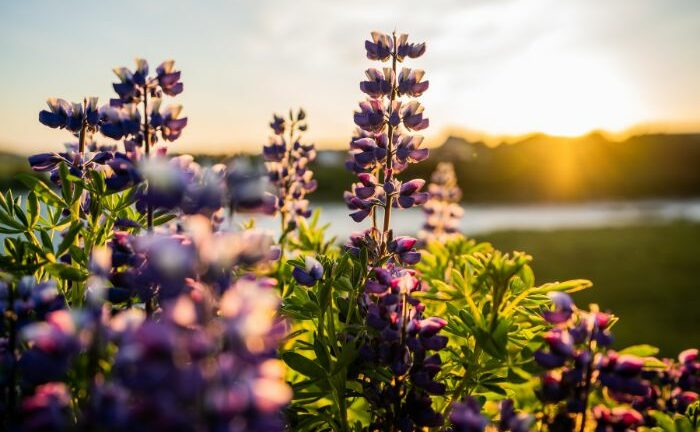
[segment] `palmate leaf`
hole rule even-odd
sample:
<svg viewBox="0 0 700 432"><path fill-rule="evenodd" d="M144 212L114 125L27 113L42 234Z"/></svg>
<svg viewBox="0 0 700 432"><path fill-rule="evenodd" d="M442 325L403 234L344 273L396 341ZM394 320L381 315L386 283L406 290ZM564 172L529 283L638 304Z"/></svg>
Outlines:
<svg viewBox="0 0 700 432"><path fill-rule="evenodd" d="M66 205L62 198L57 195L42 179L35 175L27 173L17 173L17 179L21 182L26 185L28 189L34 192L41 200L50 205L56 207L65 207Z"/></svg>

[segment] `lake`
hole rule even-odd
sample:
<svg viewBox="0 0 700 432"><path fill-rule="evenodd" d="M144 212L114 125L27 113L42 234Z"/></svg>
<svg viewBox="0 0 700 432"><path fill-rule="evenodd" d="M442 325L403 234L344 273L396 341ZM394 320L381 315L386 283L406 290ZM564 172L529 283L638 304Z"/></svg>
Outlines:
<svg viewBox="0 0 700 432"><path fill-rule="evenodd" d="M460 226L462 232L471 235L507 230L551 230L563 228L589 228L630 225L642 223L662 223L681 219L696 222L700 221L700 200L646 200L642 201L618 201L569 204L495 205L464 205L465 213ZM321 209L320 220L324 223L330 223L327 233L340 239L346 238L350 232L366 228L369 224L369 220L357 224L348 217L349 211L344 205L337 203L321 203L312 207ZM414 234L423 223L424 217L420 209L394 210L392 214L392 225L397 234ZM257 226L275 231L279 229L279 220L266 216L255 216Z"/></svg>

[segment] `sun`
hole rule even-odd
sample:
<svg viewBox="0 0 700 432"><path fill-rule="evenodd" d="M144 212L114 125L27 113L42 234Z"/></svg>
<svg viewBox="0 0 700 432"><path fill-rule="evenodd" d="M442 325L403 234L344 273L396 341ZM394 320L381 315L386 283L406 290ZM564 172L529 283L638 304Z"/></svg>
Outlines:
<svg viewBox="0 0 700 432"><path fill-rule="evenodd" d="M554 55L551 51L526 52L509 62L508 66L489 79L478 93L479 107L471 107L467 118L482 129L507 134L520 134L536 131L554 135L575 136L599 129L621 131L645 120L648 113L643 100L633 83L614 62L601 56L581 54Z"/></svg>

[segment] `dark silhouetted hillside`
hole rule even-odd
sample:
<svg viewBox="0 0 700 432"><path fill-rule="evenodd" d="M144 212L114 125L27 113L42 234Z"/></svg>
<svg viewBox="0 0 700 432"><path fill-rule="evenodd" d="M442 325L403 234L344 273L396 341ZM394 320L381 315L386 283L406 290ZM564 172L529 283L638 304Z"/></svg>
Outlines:
<svg viewBox="0 0 700 432"><path fill-rule="evenodd" d="M553 137L541 134L533 135L513 143L490 147L480 142L470 142L458 137L451 137L441 146L432 150L428 161L411 166L405 175L427 178L439 161L454 161L465 202L560 202L613 199L676 198L700 196L700 134L661 134L634 136L622 141L610 141L601 134L594 133L582 137L572 138ZM341 174L342 166L316 168L320 186L316 196L335 200L352 179Z"/></svg>

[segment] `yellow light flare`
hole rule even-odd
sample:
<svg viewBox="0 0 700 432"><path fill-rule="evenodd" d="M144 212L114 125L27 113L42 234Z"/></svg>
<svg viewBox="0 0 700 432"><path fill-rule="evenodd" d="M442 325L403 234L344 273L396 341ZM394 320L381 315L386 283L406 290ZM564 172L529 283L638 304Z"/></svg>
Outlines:
<svg viewBox="0 0 700 432"><path fill-rule="evenodd" d="M509 66L491 79L469 99L479 101L479 107L469 107L465 117L482 129L507 134L525 134L533 131L562 136L579 136L594 130L622 131L648 118L648 110L633 84L612 61L600 56L582 55L553 56L543 48L522 54L511 62Z"/></svg>

